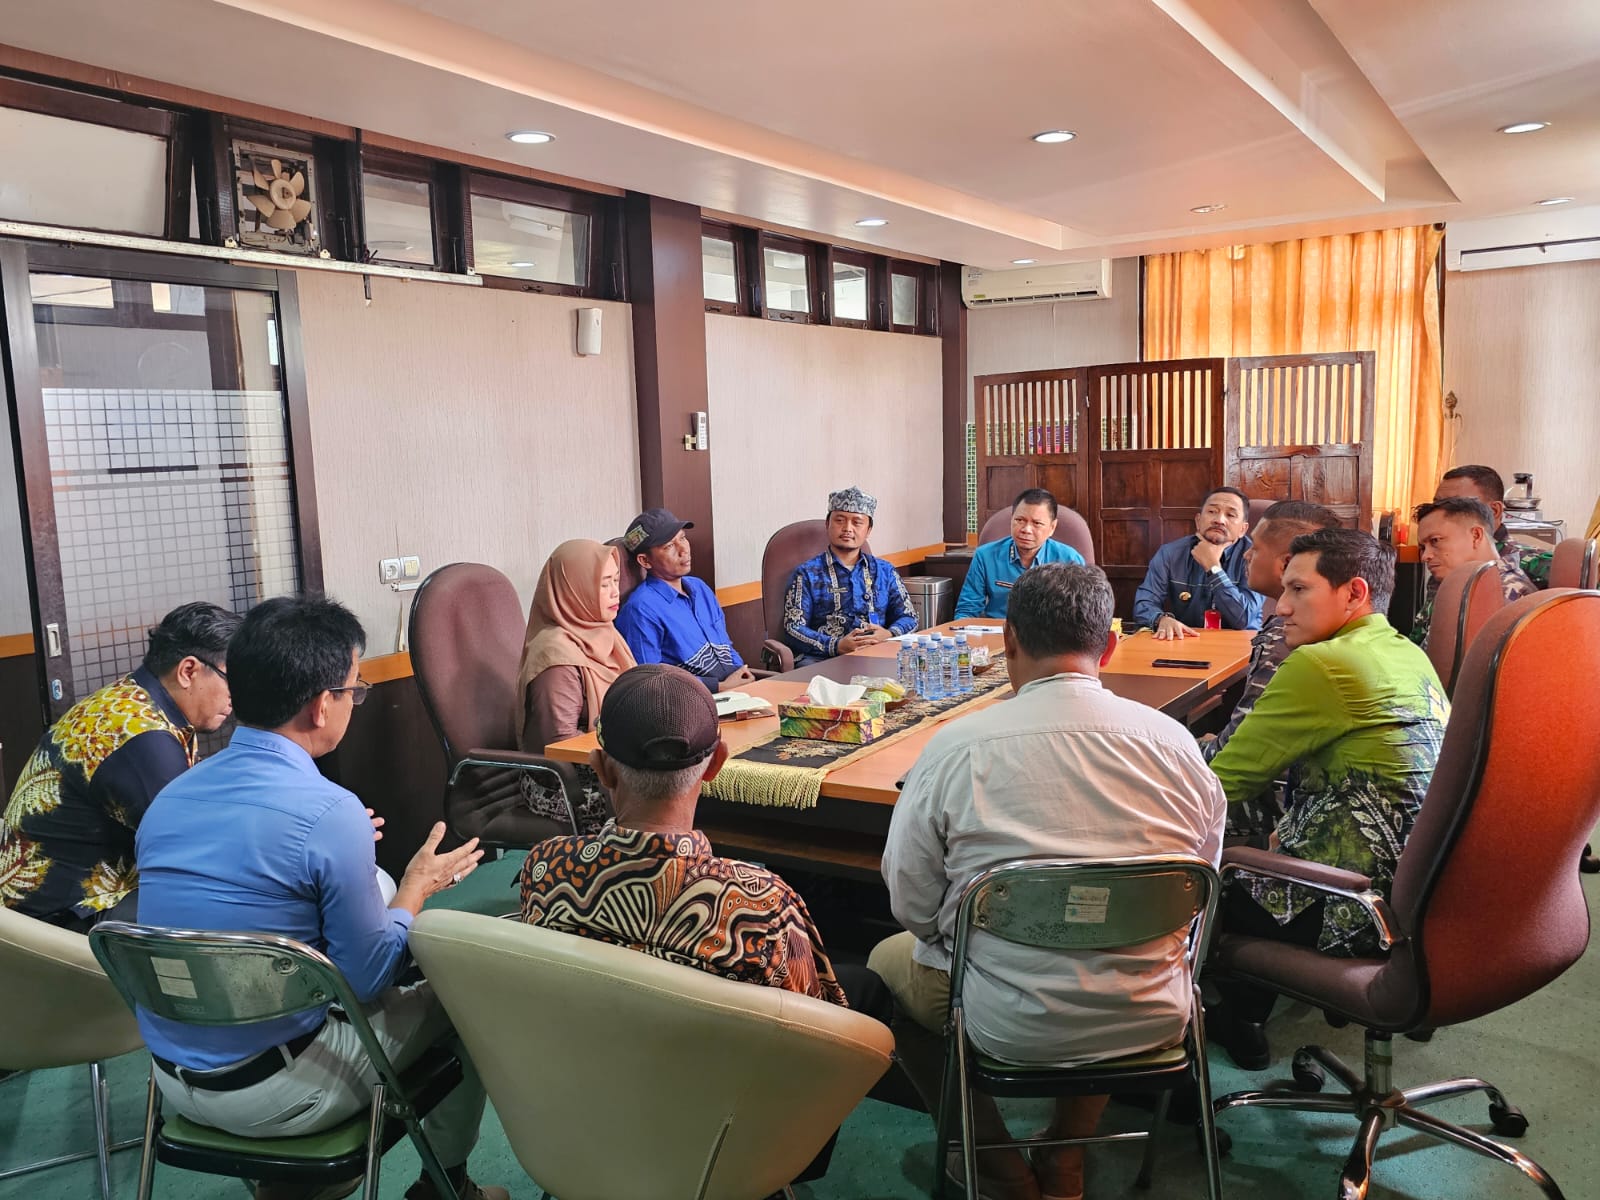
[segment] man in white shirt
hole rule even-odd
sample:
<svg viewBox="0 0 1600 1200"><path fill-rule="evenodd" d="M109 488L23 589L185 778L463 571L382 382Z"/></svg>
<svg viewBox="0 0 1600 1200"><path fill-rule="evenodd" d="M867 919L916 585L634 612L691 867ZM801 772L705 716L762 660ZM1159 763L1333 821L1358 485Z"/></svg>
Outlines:
<svg viewBox="0 0 1600 1200"><path fill-rule="evenodd" d="M1015 696L950 723L934 735L909 775L894 811L882 865L894 914L907 931L878 944L868 962L894 993L901 1015L895 1026L899 1057L933 1111L938 1100L956 911L962 887L977 873L1009 859L1041 855L1086 858L1189 852L1216 863L1221 849L1226 799L1186 728L1157 711L1108 692L1097 677L1117 645L1111 630L1113 593L1103 573L1093 566L1050 564L1025 572L1012 591L1005 634L1006 663ZM1181 1037L1191 997L1181 938L1174 937L1131 953L1043 951L988 938L973 942L963 996L969 1033L982 1051L1013 1062L1087 1062L1175 1044ZM1082 1148L1060 1148L1035 1157L1036 1176L1016 1150L979 1153L980 1189L989 1200L1065 1200L1082 1195ZM1086 1136L1093 1131L1106 1097L1059 1100L1050 1137ZM978 1141L1000 1140L1006 1130L993 1103L977 1097Z"/></svg>

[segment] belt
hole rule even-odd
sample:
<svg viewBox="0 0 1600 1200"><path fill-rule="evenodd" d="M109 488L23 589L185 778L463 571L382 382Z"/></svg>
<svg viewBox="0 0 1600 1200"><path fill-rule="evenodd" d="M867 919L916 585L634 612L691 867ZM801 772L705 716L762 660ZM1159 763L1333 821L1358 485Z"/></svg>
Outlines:
<svg viewBox="0 0 1600 1200"><path fill-rule="evenodd" d="M207 1070L200 1070L183 1067L152 1054L155 1065L165 1073L194 1088L214 1092L231 1092L250 1087L271 1077L294 1061L317 1037L321 1031L320 1027L260 1053L234 1066Z"/></svg>

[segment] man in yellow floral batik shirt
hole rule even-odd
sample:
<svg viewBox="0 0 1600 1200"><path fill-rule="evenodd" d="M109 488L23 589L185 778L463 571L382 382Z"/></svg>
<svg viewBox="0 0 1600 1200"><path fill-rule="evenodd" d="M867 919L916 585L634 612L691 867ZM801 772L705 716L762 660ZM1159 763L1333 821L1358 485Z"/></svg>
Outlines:
<svg viewBox="0 0 1600 1200"><path fill-rule="evenodd" d="M139 669L76 703L45 734L24 768L0 822L0 904L53 924L84 931L107 914L133 920L137 881L134 851L135 829L156 793L195 762L196 734L220 729L232 710L226 674L227 645L241 618L205 601L174 608L149 634L149 648Z"/></svg>

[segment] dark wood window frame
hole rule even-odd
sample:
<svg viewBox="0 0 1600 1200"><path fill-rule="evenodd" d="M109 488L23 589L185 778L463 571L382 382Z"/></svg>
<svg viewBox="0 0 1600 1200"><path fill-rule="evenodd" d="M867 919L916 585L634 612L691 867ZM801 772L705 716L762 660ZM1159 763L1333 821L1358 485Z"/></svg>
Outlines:
<svg viewBox="0 0 1600 1200"><path fill-rule="evenodd" d="M447 206L444 202L445 192L460 185L452 173L441 179L440 163L426 158L362 146L359 153L355 183L360 192L360 202L352 211L352 221L358 235L359 261L375 262L401 267L414 267L419 265L399 260L388 260L372 252L366 241L364 175L368 173L409 182L425 183L430 187L429 204L432 251L431 269L441 271L450 270L451 253L449 228L445 221Z"/></svg>
<svg viewBox="0 0 1600 1200"><path fill-rule="evenodd" d="M863 251L826 246L826 289L828 300L828 323L836 326L854 328L872 328L873 292L873 278L877 268L875 256ZM836 309L834 266L837 262L864 268L866 283L866 317L862 319L840 317Z"/></svg>
<svg viewBox="0 0 1600 1200"><path fill-rule="evenodd" d="M720 301L707 298L704 302L705 312L729 315L752 316L752 294L749 264L750 260L748 230L722 222L702 221L702 237L731 242L734 263L735 297L734 301Z"/></svg>
<svg viewBox="0 0 1600 1200"><path fill-rule="evenodd" d="M822 323L824 311L821 301L819 251L826 249L816 243L797 238L760 231L756 240L756 250L753 260L758 269L754 274L758 277L762 302L760 315L768 319L796 323ZM803 312L771 308L766 299L765 253L768 249L799 254L805 260L807 275L806 293L809 311Z"/></svg>
<svg viewBox="0 0 1600 1200"><path fill-rule="evenodd" d="M587 217L589 222L585 283L580 285L480 274L484 286L499 289L578 297L617 300L626 300L621 207L619 199L470 169L461 171L460 219L468 268L472 265L471 197L477 196L536 205Z"/></svg>
<svg viewBox="0 0 1600 1200"><path fill-rule="evenodd" d="M887 261L887 283L885 291L887 303L886 326L890 331L898 333L932 334L936 332L933 311L936 300L935 290L932 285L933 273L928 264L892 258ZM892 286L894 276L910 277L916 281L915 315L913 323L909 325L893 322Z"/></svg>

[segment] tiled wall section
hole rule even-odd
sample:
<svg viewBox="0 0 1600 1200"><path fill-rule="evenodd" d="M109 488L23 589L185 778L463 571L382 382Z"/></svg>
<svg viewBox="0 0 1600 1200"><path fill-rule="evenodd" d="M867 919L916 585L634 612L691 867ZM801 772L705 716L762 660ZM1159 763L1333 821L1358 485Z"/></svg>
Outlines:
<svg viewBox="0 0 1600 1200"><path fill-rule="evenodd" d="M73 663L73 693L80 697L131 669L144 655L147 628L177 604L202 599L241 611L265 597L295 590L300 580L282 398L275 391L45 389L43 394Z"/></svg>

